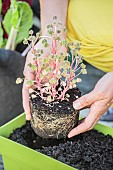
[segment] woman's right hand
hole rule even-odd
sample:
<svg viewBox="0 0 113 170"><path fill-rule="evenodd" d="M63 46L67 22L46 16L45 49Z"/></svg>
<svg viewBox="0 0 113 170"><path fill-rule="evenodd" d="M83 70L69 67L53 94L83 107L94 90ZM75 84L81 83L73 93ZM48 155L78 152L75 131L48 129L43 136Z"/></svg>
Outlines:
<svg viewBox="0 0 113 170"><path fill-rule="evenodd" d="M28 65L30 63L32 63L33 65L34 61L33 59L34 55L30 52L32 51L30 51L27 56L24 70L23 75L24 73L25 79L23 85L22 95L23 97L23 107L26 114L26 120L30 120L31 118L30 108L29 101L29 88L34 88L31 86L26 85L26 81L29 80L35 80L35 75L33 71ZM35 46L36 49L42 49L44 53L41 55L46 58L50 53L50 47L47 47L45 48L42 43L43 38L41 38ZM68 52L67 51L66 47L62 46L60 49L60 52L64 53ZM47 39L48 45L49 43L51 47L51 41L48 37Z"/></svg>

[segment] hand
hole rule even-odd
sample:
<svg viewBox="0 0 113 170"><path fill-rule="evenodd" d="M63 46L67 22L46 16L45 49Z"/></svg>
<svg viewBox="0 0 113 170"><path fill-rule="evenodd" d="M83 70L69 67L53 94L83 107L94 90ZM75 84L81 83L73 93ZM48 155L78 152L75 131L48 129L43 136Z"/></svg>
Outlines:
<svg viewBox="0 0 113 170"><path fill-rule="evenodd" d="M113 102L113 72L109 72L111 73L108 73L99 80L96 85L94 89L94 90L87 94L83 96L77 100L73 103L73 107L77 110L87 107L91 107L90 108L89 112L87 116L80 125L79 124L76 128L72 129L68 135L69 139L70 138L74 136L92 129L94 126L98 121L102 115L106 112Z"/></svg>
<svg viewBox="0 0 113 170"><path fill-rule="evenodd" d="M23 107L25 111L26 115L26 119L29 120L31 119L30 109L29 100L29 88L34 88L30 86L26 86L26 80L35 80L35 78L33 70L31 70L31 68L27 65L30 63L34 64L32 63L34 63L33 58L33 54L30 52L32 51L30 51L27 56L24 70L23 75L24 73L25 78L23 86L22 95L23 93ZM44 51L43 56L46 57L49 55L49 48L44 48L43 43L42 45L42 40L41 38L35 46L35 48L39 49L43 49ZM47 39L48 43L50 43L49 40L48 41Z"/></svg>
<svg viewBox="0 0 113 170"><path fill-rule="evenodd" d="M34 64L32 63L34 63L33 56L34 55L30 52L32 51L30 51L27 56L26 62L24 70L24 74L25 78L23 86L22 95L23 93L23 107L25 111L26 115L26 119L29 120L31 119L30 109L29 100L29 88L33 88L34 87L28 86L26 86L26 80L35 80L35 76L33 71L32 71L28 65L30 63ZM50 47L44 48L43 43L42 45L42 40L41 38L35 46L36 49L41 49L45 52L42 55L42 57L46 57L44 58L48 57L49 53L50 55ZM59 52L66 53L67 51L67 49L63 46L62 46L59 51ZM47 40L49 44L51 43L50 39L47 38Z"/></svg>

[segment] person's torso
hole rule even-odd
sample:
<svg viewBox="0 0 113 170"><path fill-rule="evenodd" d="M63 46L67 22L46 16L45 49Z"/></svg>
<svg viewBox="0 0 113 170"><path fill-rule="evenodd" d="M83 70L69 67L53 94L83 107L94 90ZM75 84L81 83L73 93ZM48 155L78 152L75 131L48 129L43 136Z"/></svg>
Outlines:
<svg viewBox="0 0 113 170"><path fill-rule="evenodd" d="M111 71L113 71L113 0L70 0L69 3L68 13L67 26L68 30L67 37L68 40L74 42L78 41L82 43L81 49L80 52L83 56L86 61L98 68L106 72Z"/></svg>

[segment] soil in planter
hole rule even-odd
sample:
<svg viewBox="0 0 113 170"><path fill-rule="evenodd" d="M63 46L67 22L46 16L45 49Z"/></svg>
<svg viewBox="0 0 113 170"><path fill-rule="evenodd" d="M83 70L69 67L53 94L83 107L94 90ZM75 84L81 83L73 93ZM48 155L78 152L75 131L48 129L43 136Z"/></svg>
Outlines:
<svg viewBox="0 0 113 170"><path fill-rule="evenodd" d="M34 109L40 109L38 108L43 109L45 107L46 109L49 108L50 112L55 113L53 114L58 113L62 114L63 113L68 114L70 112L74 112L75 109L73 107L73 101L74 101L81 96L81 93L78 88L74 88L69 90L68 90L66 94L68 93L70 95L69 100L69 101L64 100L62 101L58 101L52 102L47 104L45 101L40 98L40 96L38 96L35 98L31 99L32 102L34 107L36 108Z"/></svg>
<svg viewBox="0 0 113 170"><path fill-rule="evenodd" d="M11 134L9 138L14 141L29 147L38 151L42 153L60 161L78 169L79 170L113 170L113 138L109 135L105 135L95 130L92 130L88 132L81 134L70 139L66 138L67 139L45 139L38 136L33 131L29 122L28 122L22 127L17 129Z"/></svg>
<svg viewBox="0 0 113 170"><path fill-rule="evenodd" d="M73 101L80 97L81 94L78 88L74 88L69 90L68 89L67 93L70 97L67 99L70 101L65 100L61 101L62 100L56 101L54 101L50 103L48 103L43 100L42 100L40 96L38 96L35 98L31 99L30 103L31 107L31 111L32 115L31 124L35 132L40 136L46 138L65 138L69 132L73 127L77 125L78 121L79 111L75 110L73 107ZM59 93L61 93L60 91ZM35 95L35 92L34 93Z"/></svg>

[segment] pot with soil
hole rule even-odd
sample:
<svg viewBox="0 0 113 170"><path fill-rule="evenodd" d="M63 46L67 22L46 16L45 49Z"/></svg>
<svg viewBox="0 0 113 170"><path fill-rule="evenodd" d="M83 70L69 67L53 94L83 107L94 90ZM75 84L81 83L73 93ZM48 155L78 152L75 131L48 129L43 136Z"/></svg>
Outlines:
<svg viewBox="0 0 113 170"><path fill-rule="evenodd" d="M23 112L22 103L22 97L21 99L22 94L21 93L22 89L22 85L21 84L18 88L17 85L15 83L16 77L20 75L22 76L24 66L25 62L25 58L22 57L21 54L15 51L8 50L2 49L0 49L0 126L12 119L18 115L22 112ZM18 67L18 72L17 70Z"/></svg>
<svg viewBox="0 0 113 170"><path fill-rule="evenodd" d="M31 33L30 38L24 40L25 44L30 44L30 40L32 43L32 47L31 51L33 55L33 63L28 63L28 67L32 70L35 76L35 80L27 80L25 84L34 87L29 89L30 97L31 115L32 113L31 125L35 132L40 136L46 138L65 138L70 130L77 125L78 121L79 111L74 110L73 105L73 101L80 97L80 91L76 87L76 83L81 82L81 79L77 77L81 73L86 74L85 66L82 62L81 57L78 53L79 48L80 44L67 43L67 40L61 40L59 35L62 31L65 35L66 28L60 29L62 24L57 22L57 18L56 15L53 19L53 25L48 25L47 27L49 36L41 36L37 33L36 36L32 35L32 30ZM38 49L34 48L35 43L37 38L41 38L39 37L43 38L40 40L42 41L43 49ZM47 58L43 57L44 49L48 47L49 54ZM67 52L67 47L70 47L72 56ZM24 79L18 78L16 82L21 83ZM63 52L59 52L59 48L63 48ZM81 70L77 76L75 72ZM71 57L71 62L69 61ZM50 39L50 41L47 40Z"/></svg>
<svg viewBox="0 0 113 170"><path fill-rule="evenodd" d="M3 169L8 170L21 170L19 169L31 170L31 169L35 170L39 169L42 170L46 169L47 170L75 170L76 167L79 170L113 170L113 128L108 127L100 124L96 124L93 130L78 135L72 138L60 139L46 138L42 138L37 135L36 134L31 127L30 123L25 121L25 113L16 118L12 121L0 128L0 154L2 154L5 168ZM42 154L38 153L41 152ZM16 162L16 164L13 163Z"/></svg>
<svg viewBox="0 0 113 170"><path fill-rule="evenodd" d="M31 121L31 125L35 132L40 136L46 138L65 138L69 132L73 127L77 125L79 116L79 111L73 109L73 101L77 100L75 99L79 97L80 97L80 91L77 89L70 89L70 90L66 92L70 95L69 100L69 101L64 100L62 101L54 101L50 103L47 103L38 96L34 99L31 98L30 104L31 108L32 117Z"/></svg>

